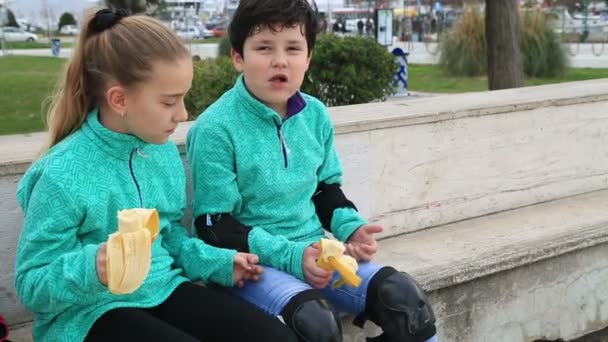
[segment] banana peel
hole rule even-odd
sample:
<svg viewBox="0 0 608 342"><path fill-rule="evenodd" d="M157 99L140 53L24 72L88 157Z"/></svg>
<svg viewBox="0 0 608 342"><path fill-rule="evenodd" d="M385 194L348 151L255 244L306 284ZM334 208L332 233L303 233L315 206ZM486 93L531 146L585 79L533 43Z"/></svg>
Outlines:
<svg viewBox="0 0 608 342"><path fill-rule="evenodd" d="M358 269L358 264L356 260L348 255L344 255L345 249L344 245L340 242L336 240L325 239L321 239L319 243L320 249L320 256L317 261L318 266L328 271L337 271L340 275L341 278L332 285L336 288L346 284L353 287L359 287L361 283L361 278L356 273Z"/></svg>
<svg viewBox="0 0 608 342"><path fill-rule="evenodd" d="M158 213L156 209L152 209L134 208L135 209L122 210L118 212L118 216L119 232L133 232L144 228L149 231L153 240L155 240L159 233L160 226Z"/></svg>
<svg viewBox="0 0 608 342"><path fill-rule="evenodd" d="M160 225L158 213L155 209L149 209L135 208L137 209L121 210L118 214L118 231L110 235L107 244L106 271L108 275L108 289L115 294L130 294L139 288L147 276L151 265L152 243L158 235L160 230Z"/></svg>

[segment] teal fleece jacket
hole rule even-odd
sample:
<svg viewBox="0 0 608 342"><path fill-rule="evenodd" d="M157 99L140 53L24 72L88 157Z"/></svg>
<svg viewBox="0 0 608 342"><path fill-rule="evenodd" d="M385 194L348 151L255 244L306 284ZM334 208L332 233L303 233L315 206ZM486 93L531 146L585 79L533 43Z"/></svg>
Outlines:
<svg viewBox="0 0 608 342"><path fill-rule="evenodd" d="M108 310L123 307L153 307L163 302L181 282L189 280L213 281L226 286L232 286L234 251L214 248L191 236L180 223L185 205L185 177L182 162L176 147L172 142L161 145L148 144L133 136L112 132L101 125L96 111L92 111L81 128L51 149L28 170L19 184L17 196L25 217L16 256L15 285L19 299L34 315L34 337L36 341L82 341L95 321ZM152 246L152 264L147 278L139 289L129 295L114 295L99 281L96 271L96 255L100 244L107 242L108 235L117 231L117 211L135 207L156 208L160 216L161 233Z"/></svg>
<svg viewBox="0 0 608 342"><path fill-rule="evenodd" d="M230 213L239 222L252 228L249 234L249 252L259 255L261 263L287 272L303 280L302 260L304 249L324 236L324 232L316 213L312 198L319 183L341 184L342 170L334 145L334 131L326 107L314 97L298 93L294 99L302 102L303 109L284 120L274 111L252 96L246 88L241 75L234 86L200 116L190 130L187 139L187 156L192 167L194 192L193 209L195 217L206 214ZM353 208L339 208L334 211L330 229L339 240L344 241L365 222Z"/></svg>

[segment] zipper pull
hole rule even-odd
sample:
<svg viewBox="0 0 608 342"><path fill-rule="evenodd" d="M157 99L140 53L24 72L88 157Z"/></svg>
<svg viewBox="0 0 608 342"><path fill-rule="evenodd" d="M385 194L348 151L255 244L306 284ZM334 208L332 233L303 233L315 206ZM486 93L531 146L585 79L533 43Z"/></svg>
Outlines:
<svg viewBox="0 0 608 342"><path fill-rule="evenodd" d="M136 149L136 153L141 157L143 158L147 158L150 156L148 155L147 155L142 152L141 151L139 147Z"/></svg>
<svg viewBox="0 0 608 342"><path fill-rule="evenodd" d="M288 148L287 148L285 139L283 133L282 129L282 125L278 124L276 125L277 129L277 132L279 140L281 146L281 152L283 156L284 162L284 167L287 168L288 166L288 154L290 153Z"/></svg>

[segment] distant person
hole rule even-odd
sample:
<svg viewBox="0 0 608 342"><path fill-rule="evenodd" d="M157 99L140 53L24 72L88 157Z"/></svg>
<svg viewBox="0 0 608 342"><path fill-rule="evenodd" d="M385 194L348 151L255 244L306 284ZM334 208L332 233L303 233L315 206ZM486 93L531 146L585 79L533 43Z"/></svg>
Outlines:
<svg viewBox="0 0 608 342"><path fill-rule="evenodd" d="M374 33L374 23L371 18L367 18L366 24L365 26L366 30L366 34L369 36L372 36Z"/></svg>

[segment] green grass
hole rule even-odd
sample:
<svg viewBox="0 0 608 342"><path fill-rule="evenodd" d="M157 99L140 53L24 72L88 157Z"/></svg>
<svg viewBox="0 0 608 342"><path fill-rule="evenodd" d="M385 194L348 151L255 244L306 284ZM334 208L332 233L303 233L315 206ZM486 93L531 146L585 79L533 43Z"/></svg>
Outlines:
<svg viewBox="0 0 608 342"><path fill-rule="evenodd" d="M488 90L486 77L456 77L448 76L438 67L434 65L410 65L408 71L409 71L408 82L409 90L414 91L436 93L457 93ZM563 76L555 78L531 78L525 82L529 86L585 80L604 78L608 78L608 69L572 68L568 68Z"/></svg>
<svg viewBox="0 0 608 342"><path fill-rule="evenodd" d="M200 39L191 41L190 43L195 44L212 44L219 43L221 39L222 38L216 37L209 37L211 38Z"/></svg>
<svg viewBox="0 0 608 342"><path fill-rule="evenodd" d="M40 42L7 42L7 48L10 49L51 49L51 44L50 42L46 43ZM74 44L69 42L62 42L61 45L62 48L69 48L73 47Z"/></svg>
<svg viewBox="0 0 608 342"><path fill-rule="evenodd" d="M0 58L0 135L32 132L44 130L44 112L42 107L43 101L50 96L65 60L60 58L42 57L9 56ZM487 81L485 77L470 78L446 76L437 66L429 65L409 65L409 80L410 90L434 93L457 93L487 90ZM608 78L608 69L567 69L566 73L561 77L553 79L531 79L527 81L527 85L536 85L602 78Z"/></svg>
<svg viewBox="0 0 608 342"><path fill-rule="evenodd" d="M34 57L9 56L0 58L0 134L6 134L23 133L44 130L42 103L51 94L65 59L46 57Z"/></svg>

